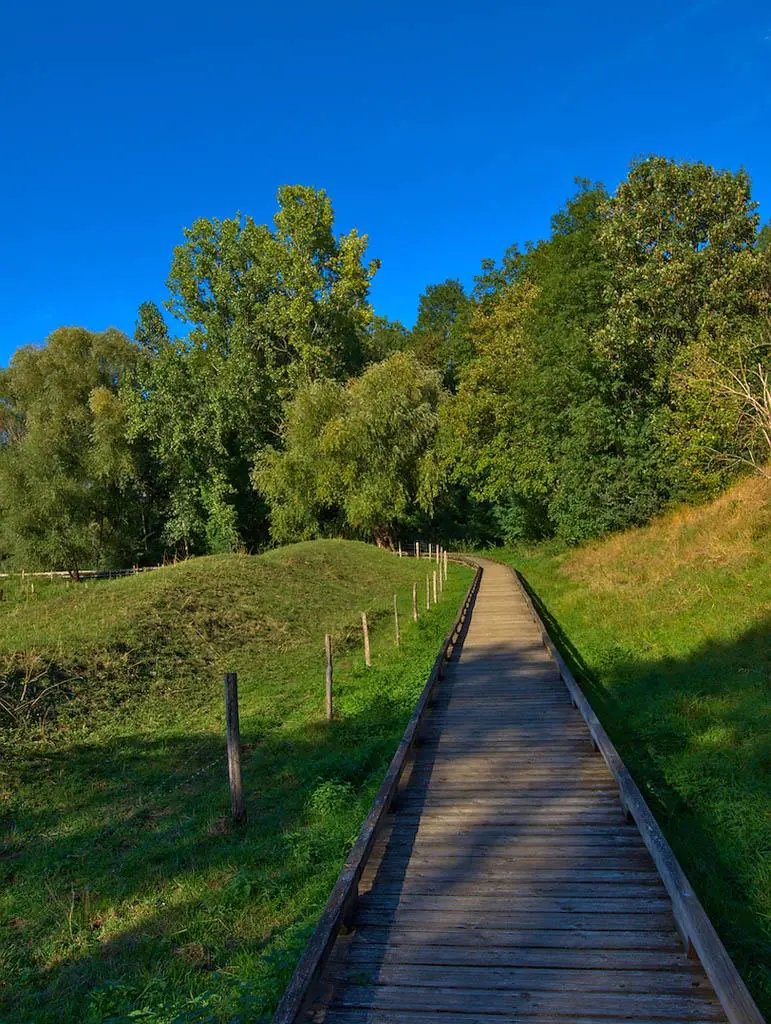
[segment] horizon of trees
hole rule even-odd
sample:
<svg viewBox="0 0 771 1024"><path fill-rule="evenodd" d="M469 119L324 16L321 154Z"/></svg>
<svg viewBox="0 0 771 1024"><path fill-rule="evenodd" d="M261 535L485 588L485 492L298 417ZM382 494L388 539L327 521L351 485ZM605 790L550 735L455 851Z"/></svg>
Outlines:
<svg viewBox="0 0 771 1024"><path fill-rule="evenodd" d="M194 222L173 252L165 306L179 333L152 302L141 305L133 340L113 328L98 334L79 327L60 327L42 347L24 346L0 374L0 562L22 568L67 569L155 562L164 556L211 553L321 536L359 537L386 544L420 535L475 544L556 538L573 543L645 522L672 503L702 500L723 489L743 465L767 461L771 425L762 418L771 351L771 225L760 227L747 175L656 157L635 161L615 193L584 179L553 218L549 237L483 261L471 290L455 279L429 285L420 297L414 329L375 314L368 291L379 263L367 259L367 235L335 235L332 204L325 192L301 186L280 187L273 225L258 225L248 216Z"/></svg>

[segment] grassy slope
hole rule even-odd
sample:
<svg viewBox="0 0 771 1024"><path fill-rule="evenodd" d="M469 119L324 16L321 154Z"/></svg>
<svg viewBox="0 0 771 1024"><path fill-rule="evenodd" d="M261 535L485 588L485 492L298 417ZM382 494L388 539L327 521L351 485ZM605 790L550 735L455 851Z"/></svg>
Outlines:
<svg viewBox="0 0 771 1024"><path fill-rule="evenodd" d="M510 554L546 613L554 637L569 655L596 711L648 799L697 892L765 1014L771 1016L771 530L771 485L758 477L745 480L710 506L674 512L649 526L573 551L544 548Z"/></svg>
<svg viewBox="0 0 771 1024"><path fill-rule="evenodd" d="M56 681L60 686L35 707L50 720L5 735L0 774L0 1021L257 1021L271 1013L371 801L472 574L453 566L443 602L413 626L409 614L413 578L424 584L427 566L354 543L321 542L290 547L256 558L237 556L203 559L140 577L76 586L37 580L34 596L8 583L0 610L0 679ZM244 778L249 820L245 830L230 830L223 741L222 672L227 668L239 672ZM327 630L335 635L337 721L329 728L323 721L323 635ZM359 611L371 614L374 668L365 670L360 652ZM393 646L392 600L398 591L402 615L402 648Z"/></svg>

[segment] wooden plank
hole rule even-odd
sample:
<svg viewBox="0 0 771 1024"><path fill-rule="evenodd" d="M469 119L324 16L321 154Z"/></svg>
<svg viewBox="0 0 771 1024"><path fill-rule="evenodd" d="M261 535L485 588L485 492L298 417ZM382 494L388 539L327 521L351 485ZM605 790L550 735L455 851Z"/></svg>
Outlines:
<svg viewBox="0 0 771 1024"><path fill-rule="evenodd" d="M494 1013L487 1013L475 1006L464 1012L444 1012L408 1011L379 1008L353 1009L340 1007L329 1010L324 1017L324 1024L531 1024L537 1018L538 1024L667 1024L663 1018L620 1015L580 1015L572 1014L568 1017L540 1012L536 1018L527 1011L508 1013L504 1016ZM708 1019L691 1018L688 1024L708 1024Z"/></svg>
<svg viewBox="0 0 771 1024"><path fill-rule="evenodd" d="M502 949L506 948L577 949L607 950L620 949L681 952L676 931L671 927L662 930L648 929L641 931L605 929L599 926L575 930L553 929L530 921L527 927L491 927L484 925L477 927L448 929L437 922L407 923L400 922L388 925L383 921L370 925L358 920L355 940L395 946L401 945L469 947Z"/></svg>
<svg viewBox="0 0 771 1024"><path fill-rule="evenodd" d="M548 845L530 845L519 848L515 853L497 849L471 846L457 850L450 849L443 843L431 843L425 840L418 845L394 840L387 847L388 864L397 869L408 862L416 867L430 869L433 865L452 864L468 864L468 870L473 870L476 863L482 871L487 864L492 876L500 869L527 872L541 872L603 868L625 871L650 869L652 865L646 849L641 842L638 849L632 848L608 853L604 846L583 848L579 846L555 849ZM378 847L377 854L382 856L387 850L385 845Z"/></svg>
<svg viewBox="0 0 771 1024"><path fill-rule="evenodd" d="M537 836L549 837L550 841L569 842L578 840L589 845L636 846L642 844L636 830L628 830L622 825L614 826L590 824L533 824L529 822L496 825L482 823L465 825L461 822L442 822L422 819L418 816L410 817L405 815L400 817L393 830L398 834L406 834L410 829L415 836L443 833L449 838L473 837L476 843L532 838Z"/></svg>
<svg viewBox="0 0 771 1024"><path fill-rule="evenodd" d="M689 994L606 992L553 992L488 990L484 998L485 1011L506 1014L528 1011L533 1016L547 1014L572 1014L664 1017L682 1022L694 1020L722 1020L723 1014L718 1003L696 993ZM351 984L341 988L331 1006L355 1008L386 1008L434 1012L457 1011L459 1006L472 1005L481 998L477 989L406 986L360 986Z"/></svg>
<svg viewBox="0 0 771 1024"><path fill-rule="evenodd" d="M517 929L524 931L537 927L554 931L581 931L592 930L638 932L675 930L671 911L642 913L560 912L556 910L546 913L540 910L514 910L506 912L469 907L440 909L413 909L407 906L391 908L369 904L361 906L357 914L357 922L366 925L400 924L420 929L474 930L484 927L491 930L500 929L506 931Z"/></svg>
<svg viewBox="0 0 771 1024"><path fill-rule="evenodd" d="M600 969L605 971L640 970L663 973L678 971L688 976L704 979L700 966L681 952L668 952L660 950L622 949L559 949L532 947L469 947L426 944L416 945L367 942L366 931L362 937L355 936L349 944L331 958L342 964L356 964L380 966L407 964L435 964L508 968L539 967L557 970L581 968L586 971Z"/></svg>
<svg viewBox="0 0 771 1024"><path fill-rule="evenodd" d="M465 860L459 864L455 862L415 864L408 862L396 866L389 860L378 865L368 865L367 872L376 873L381 884L442 885L462 881L470 885L484 885L495 888L510 883L523 893L530 888L545 889L549 887L568 884L577 888L586 885L617 885L621 890L629 886L649 888L664 891L658 874L652 871L638 870L614 870L603 867L591 869L574 867L569 863L562 869L545 869L527 870L520 866L507 867L479 862L480 881L475 883L475 868Z"/></svg>
<svg viewBox="0 0 771 1024"><path fill-rule="evenodd" d="M605 900L615 901L654 897L664 901L664 908L669 907L668 898L659 879L650 884L622 883L577 882L571 879L548 883L540 880L507 879L485 873L478 881L469 880L467 872L441 876L428 880L411 876L406 879L374 872L362 878L362 885L376 885L376 896L477 896L488 899L501 899L505 904L517 900L525 903L533 899L594 901L602 908L607 907Z"/></svg>
<svg viewBox="0 0 771 1024"><path fill-rule="evenodd" d="M328 975L334 983L404 987L481 989L486 994L493 991L586 992L605 992L638 994L661 993L688 993L714 1000L711 988L702 972L676 971L565 968L526 966L522 967L482 965L472 966L457 964L387 964L350 962L333 966Z"/></svg>
<svg viewBox="0 0 771 1024"><path fill-rule="evenodd" d="M617 791L611 786L606 788L582 787L576 791L554 786L547 788L504 786L498 788L488 787L478 781L473 786L461 787L456 785L436 783L429 788L415 787L406 791L400 799L400 807L422 803L426 806L438 806L453 805L473 808L480 807L543 806L545 802L551 807L558 804L567 807L618 806Z"/></svg>
<svg viewBox="0 0 771 1024"><path fill-rule="evenodd" d="M379 887L376 891L359 898L362 910L379 909L390 911L407 911L439 913L454 913L462 910L471 914L518 914L533 913L545 915L564 914L599 915L603 917L610 914L634 915L660 913L666 916L671 907L666 895L630 897L598 897L594 895L572 897L561 895L509 895L491 891L476 894L448 893L437 892L425 894L399 890L390 894Z"/></svg>

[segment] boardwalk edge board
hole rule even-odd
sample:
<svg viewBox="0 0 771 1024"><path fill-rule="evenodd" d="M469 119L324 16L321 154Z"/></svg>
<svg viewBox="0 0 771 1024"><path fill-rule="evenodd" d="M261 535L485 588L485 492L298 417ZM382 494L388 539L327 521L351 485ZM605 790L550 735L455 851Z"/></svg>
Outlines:
<svg viewBox="0 0 771 1024"><path fill-rule="evenodd" d="M582 716L595 746L615 779L623 809L636 825L672 902L674 918L688 953L698 957L731 1024L765 1024L764 1019L744 983L639 789L600 722L567 664L552 640L520 573L512 568L512 572L542 637L545 648L555 662L573 703Z"/></svg>
<svg viewBox="0 0 771 1024"><path fill-rule="evenodd" d="M357 903L359 882L394 797L410 753L418 737L422 718L430 703L434 687L444 676L445 661L462 638L483 572L481 565L470 559L455 555L450 560L474 567L475 573L455 622L444 641L379 790L316 927L275 1012L272 1024L294 1024L311 998L316 980L329 955L340 930L352 917Z"/></svg>

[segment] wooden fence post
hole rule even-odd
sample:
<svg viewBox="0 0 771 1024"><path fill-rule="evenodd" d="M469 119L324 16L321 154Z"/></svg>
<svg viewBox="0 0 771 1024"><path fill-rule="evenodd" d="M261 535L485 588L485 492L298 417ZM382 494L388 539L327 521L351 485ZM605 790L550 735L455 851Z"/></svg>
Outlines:
<svg viewBox="0 0 771 1024"><path fill-rule="evenodd" d="M419 559L420 555L419 542L415 541L415 555L416 559Z"/></svg>
<svg viewBox="0 0 771 1024"><path fill-rule="evenodd" d="M437 573L434 569L433 574L433 599L435 605L438 599L437 596Z"/></svg>
<svg viewBox="0 0 771 1024"><path fill-rule="evenodd" d="M437 565L439 565L440 561L440 547L437 543L435 551L436 561Z"/></svg>
<svg viewBox="0 0 771 1024"><path fill-rule="evenodd" d="M438 573L439 591L441 595L443 593L444 581L443 573L442 568L442 564L440 561L439 571Z"/></svg>
<svg viewBox="0 0 771 1024"><path fill-rule="evenodd" d="M413 621L418 621L418 611L417 588L417 581L413 582L412 597L412 613Z"/></svg>
<svg viewBox="0 0 771 1024"><path fill-rule="evenodd" d="M332 721L333 715L333 670L332 651L331 634L325 634L326 677L325 682L326 710L326 717L327 721Z"/></svg>
<svg viewBox="0 0 771 1024"><path fill-rule="evenodd" d="M240 733L237 684L237 673L227 672L224 678L228 764L228 768L231 797L231 808L233 820L239 824L246 822L246 811L244 803L240 761Z"/></svg>
<svg viewBox="0 0 771 1024"><path fill-rule="evenodd" d="M402 548L401 544L399 541L398 548L398 555L401 559L403 557Z"/></svg>
<svg viewBox="0 0 771 1024"><path fill-rule="evenodd" d="M367 618L366 613L362 611L361 616L364 645L364 651L365 663L367 667L371 667L371 657L369 636Z"/></svg>
<svg viewBox="0 0 771 1024"><path fill-rule="evenodd" d="M428 575L426 577L426 607L429 611L431 606L430 595L430 579Z"/></svg>
<svg viewBox="0 0 771 1024"><path fill-rule="evenodd" d="M430 561L432 558L432 544L430 541L428 544L428 552L427 556Z"/></svg>
<svg viewBox="0 0 771 1024"><path fill-rule="evenodd" d="M394 593L394 609L395 631L395 645L398 646L400 645L400 633L398 611L397 599L397 595Z"/></svg>
<svg viewBox="0 0 771 1024"><path fill-rule="evenodd" d="M445 581L447 581L448 567L448 559L447 552L445 549L443 560L443 572Z"/></svg>

